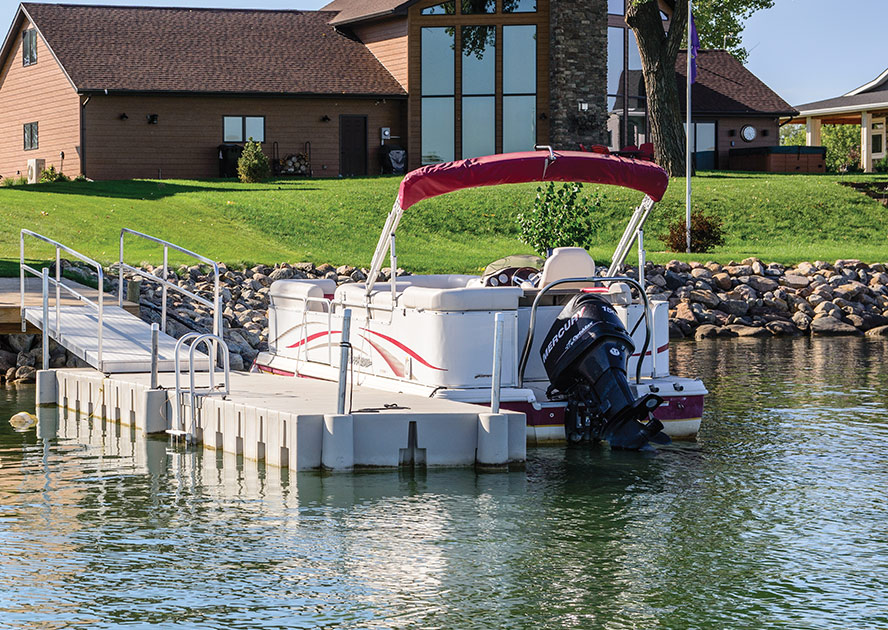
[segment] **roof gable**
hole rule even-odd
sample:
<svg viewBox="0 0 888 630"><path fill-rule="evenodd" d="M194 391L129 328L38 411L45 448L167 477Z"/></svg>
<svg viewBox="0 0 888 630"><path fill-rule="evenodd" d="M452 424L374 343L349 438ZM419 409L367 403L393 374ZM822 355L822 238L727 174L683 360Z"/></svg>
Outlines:
<svg viewBox="0 0 888 630"><path fill-rule="evenodd" d="M334 11L339 13L329 22L334 25L342 25L404 12L410 5L415 4L418 0L334 0L323 7L322 11Z"/></svg>
<svg viewBox="0 0 888 630"><path fill-rule="evenodd" d="M404 90L363 44L336 31L329 23L335 13L323 12L132 7L23 3L23 7L79 91L188 92L208 93L403 96Z"/></svg>

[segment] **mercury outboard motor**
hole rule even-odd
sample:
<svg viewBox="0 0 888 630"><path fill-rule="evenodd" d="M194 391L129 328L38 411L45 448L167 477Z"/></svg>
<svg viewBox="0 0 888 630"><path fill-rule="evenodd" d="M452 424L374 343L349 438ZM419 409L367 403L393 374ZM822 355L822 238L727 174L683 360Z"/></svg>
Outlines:
<svg viewBox="0 0 888 630"><path fill-rule="evenodd" d="M568 404L565 416L565 428L568 440L575 443L592 440L605 440L614 448L641 449L649 442L669 443L669 438L662 431L664 425L650 414L664 401L654 393L636 399L629 385L626 372L628 359L635 349L633 342L610 303L596 296L584 292L576 296L564 307L546 337L540 350L542 360L551 384L550 393L556 390L567 398Z"/></svg>

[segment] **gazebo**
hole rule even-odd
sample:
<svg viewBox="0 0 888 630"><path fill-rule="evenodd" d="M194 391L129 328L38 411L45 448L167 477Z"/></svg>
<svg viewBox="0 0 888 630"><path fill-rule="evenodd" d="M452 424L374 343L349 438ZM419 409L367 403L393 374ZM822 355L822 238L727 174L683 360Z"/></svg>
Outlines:
<svg viewBox="0 0 888 630"><path fill-rule="evenodd" d="M796 106L800 114L796 117L783 119L788 123L802 123L806 125L806 145L811 146L821 146L821 125L826 124L851 124L861 126L861 168L866 172L873 172L873 162L886 157L886 118L888 118L888 68L874 80L841 96Z"/></svg>

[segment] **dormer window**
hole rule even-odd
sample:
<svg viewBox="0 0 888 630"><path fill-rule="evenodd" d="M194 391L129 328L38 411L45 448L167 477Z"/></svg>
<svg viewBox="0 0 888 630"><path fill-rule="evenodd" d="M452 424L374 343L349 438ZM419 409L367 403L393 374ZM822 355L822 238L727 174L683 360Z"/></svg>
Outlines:
<svg viewBox="0 0 888 630"><path fill-rule="evenodd" d="M23 66L35 65L37 61L37 33L35 28L24 30L23 35Z"/></svg>

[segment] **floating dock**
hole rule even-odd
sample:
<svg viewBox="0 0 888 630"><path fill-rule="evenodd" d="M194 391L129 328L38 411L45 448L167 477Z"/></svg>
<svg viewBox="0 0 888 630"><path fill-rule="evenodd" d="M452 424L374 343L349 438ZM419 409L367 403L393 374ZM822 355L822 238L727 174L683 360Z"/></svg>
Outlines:
<svg viewBox="0 0 888 630"><path fill-rule="evenodd" d="M316 380L237 372L231 374L228 396L199 396L193 407L187 386L177 409L193 441L206 447L293 470L332 470L341 471L408 466L444 467L469 466L503 470L524 464L526 456L526 421L524 413L507 411L497 414L487 413L488 408L476 405L357 387L353 388L350 413L336 414L338 383ZM159 374L158 388L150 389L150 373L104 374L93 369L61 369L38 371L38 405L60 406L82 416L133 426L147 434L164 433L175 424L177 406L174 374ZM195 375L205 384L207 373Z"/></svg>

